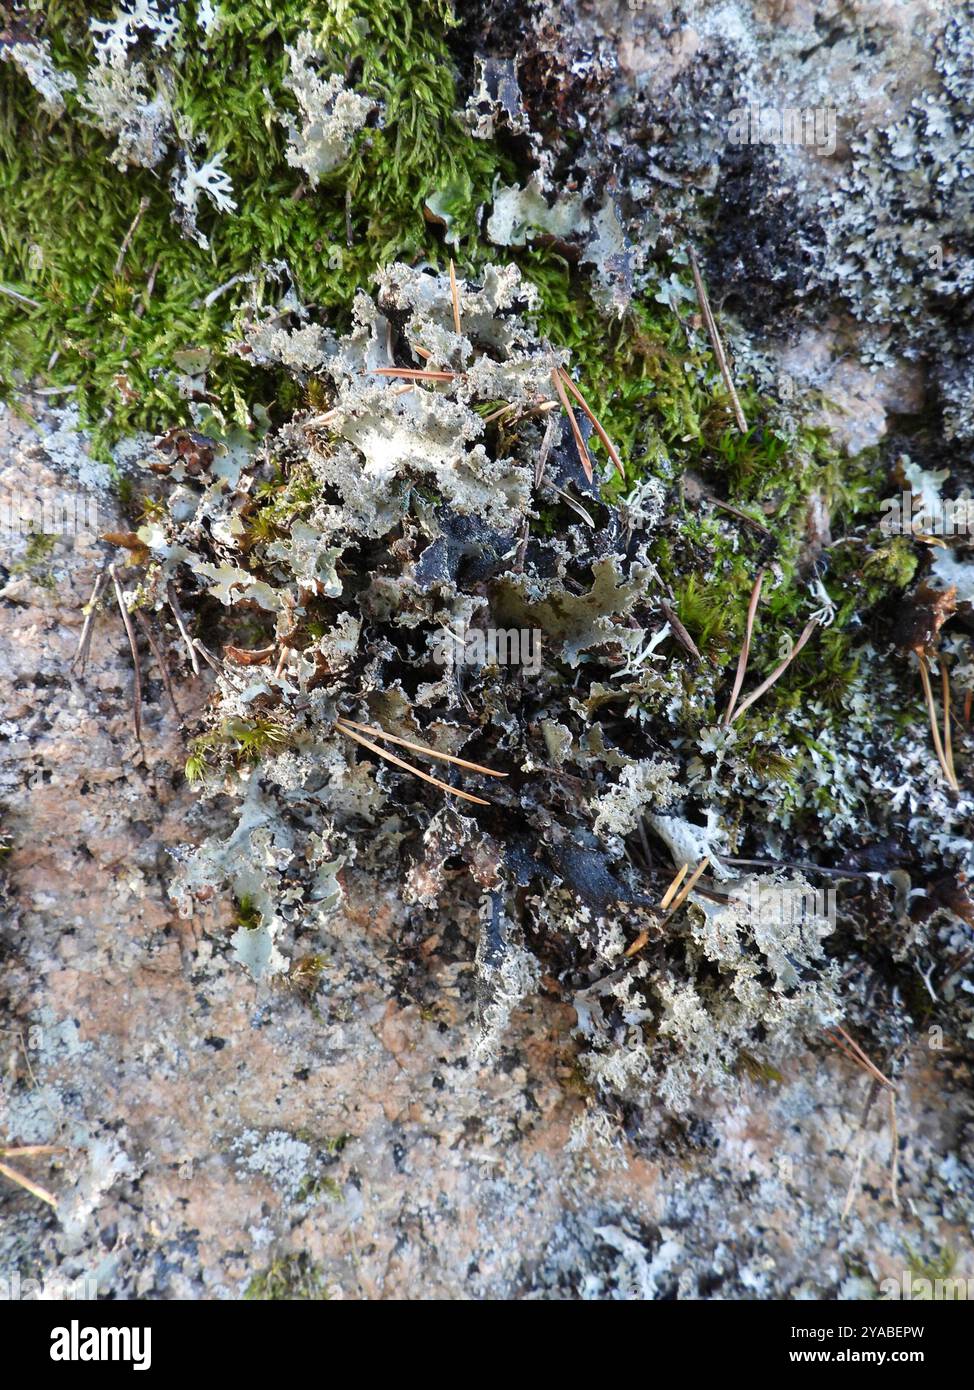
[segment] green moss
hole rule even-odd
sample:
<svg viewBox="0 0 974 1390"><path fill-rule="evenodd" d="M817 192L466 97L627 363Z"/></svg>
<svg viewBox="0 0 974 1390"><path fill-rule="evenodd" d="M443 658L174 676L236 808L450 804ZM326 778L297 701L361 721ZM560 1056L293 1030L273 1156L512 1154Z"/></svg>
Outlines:
<svg viewBox="0 0 974 1390"><path fill-rule="evenodd" d="M688 439L697 441L701 435L701 420L710 398L695 382L696 359L688 352L679 321L671 311L646 296L637 298L624 318L609 324L589 295L587 279L550 250L528 249L517 257L524 274L538 289L543 303L538 318L539 329L555 346L570 349L584 395L623 458L629 486L644 474L668 471L668 444L681 450ZM627 489L616 479L605 489L610 497ZM593 440L597 452L603 447Z"/></svg>
<svg viewBox="0 0 974 1390"><path fill-rule="evenodd" d="M54 588L55 582L49 561L53 553L57 537L48 533L32 531L28 535L23 556L10 566L10 573L28 576L35 584L45 588Z"/></svg>
<svg viewBox="0 0 974 1390"><path fill-rule="evenodd" d="M237 926L242 927L246 930L256 930L261 926L262 918L260 910L249 896L242 896L236 902L236 920Z"/></svg>
<svg viewBox="0 0 974 1390"><path fill-rule="evenodd" d="M288 1255L275 1260L266 1270L251 1279L244 1293L244 1299L255 1301L285 1300L290 1301L308 1301L327 1300L328 1296L322 1270L313 1263L308 1255L302 1252L296 1255Z"/></svg>
<svg viewBox="0 0 974 1390"><path fill-rule="evenodd" d="M744 1051L740 1056L737 1069L753 1080L762 1084L784 1084L784 1077L780 1070L771 1064L760 1061Z"/></svg>
<svg viewBox="0 0 974 1390"><path fill-rule="evenodd" d="M342 1201L342 1190L340 1184L332 1177L325 1175L309 1175L301 1182L297 1195L297 1201L318 1203L322 1201L337 1202Z"/></svg>
<svg viewBox="0 0 974 1390"><path fill-rule="evenodd" d="M289 733L285 726L271 718L259 717L252 720L234 718L224 721L220 726L197 738L193 742L184 769L187 780L193 782L202 780L214 765L250 763L255 764L266 754L280 750L288 743Z"/></svg>
<svg viewBox="0 0 974 1390"><path fill-rule="evenodd" d="M226 413L239 419L255 402L286 409L284 375L257 371L229 349L226 327L232 293L204 305L208 291L272 258L286 259L303 299L343 327L354 294L386 260L443 255L439 232L423 217L424 198L437 187L452 186L464 190L465 233L505 161L492 145L472 139L453 113L457 101L447 37L455 21L446 1L343 0L322 10L294 0L222 0L218 40L208 47L192 38L168 61L175 116L203 139L209 157L222 150L238 206L234 214L200 213L210 249L184 239L173 222L167 160L156 172L132 168L120 173L109 161L114 142L87 124L75 96L59 121L46 116L25 78L8 63L0 68L0 237L6 281L41 305L35 309L0 296L0 388L5 396L39 373L59 384L74 384L85 415L103 441L136 427L161 429L189 418L171 369L175 353L204 346L212 352L208 386ZM288 63L284 48L307 29L335 71L352 73L355 87L384 103L382 126L361 132L347 164L312 190L286 161L287 126L274 119L265 91L282 115L295 108L284 84ZM50 42L56 64L82 78L92 56L86 28L78 23L89 7L45 6L41 32ZM116 257L144 197L148 202L117 276Z"/></svg>
<svg viewBox="0 0 974 1390"><path fill-rule="evenodd" d="M280 470L273 480L260 485L257 491L257 503L246 524L247 542L251 545L272 540L289 533L291 522L308 514L321 492L320 484L314 479L309 467L304 464L286 474Z"/></svg>
<svg viewBox="0 0 974 1390"><path fill-rule="evenodd" d="M953 1273L956 1263L956 1253L949 1247L945 1247L939 1254L926 1261L904 1241L904 1246L907 1252L907 1261L909 1270L914 1277L932 1280L949 1278Z"/></svg>

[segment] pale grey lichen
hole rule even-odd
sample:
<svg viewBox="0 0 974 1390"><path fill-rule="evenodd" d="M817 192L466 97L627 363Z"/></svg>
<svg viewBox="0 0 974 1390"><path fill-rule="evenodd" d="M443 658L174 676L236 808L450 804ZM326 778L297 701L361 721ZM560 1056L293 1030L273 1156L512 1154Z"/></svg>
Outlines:
<svg viewBox="0 0 974 1390"><path fill-rule="evenodd" d="M36 40L0 43L0 58L14 63L24 74L40 96L46 109L54 116L60 116L65 108L65 94L77 90L77 79L72 73L59 69L54 65L48 41Z"/></svg>
<svg viewBox="0 0 974 1390"><path fill-rule="evenodd" d="M649 805L664 807L670 804L679 794L675 781L677 770L676 763L657 759L638 761L624 768L617 783L609 787L590 803L590 811L594 814L593 827L596 834L627 836L636 829L641 816Z"/></svg>
<svg viewBox="0 0 974 1390"><path fill-rule="evenodd" d="M346 88L344 78L338 72L324 79L317 68L324 60L307 33L301 33L295 45L286 46L291 68L284 84L297 100L300 116L297 122L289 121L288 164L304 171L313 187L348 158L355 136L378 106L376 101Z"/></svg>
<svg viewBox="0 0 974 1390"><path fill-rule="evenodd" d="M156 167L167 154L172 133L172 118L167 96L160 87L153 90L154 78L142 62L123 63L101 62L90 69L80 95L81 105L90 115L94 124L106 135L115 137L117 144L111 156L112 162L122 169L130 165L151 169Z"/></svg>
<svg viewBox="0 0 974 1390"><path fill-rule="evenodd" d="M173 197L180 211L177 215L185 235L192 237L205 249L209 246L209 240L197 226L197 213L200 197L204 195L219 212L232 212L238 207L232 196L233 190L230 178L223 166L224 153L220 151L198 166L190 153L184 152L181 169L174 169L171 178Z"/></svg>
<svg viewBox="0 0 974 1390"><path fill-rule="evenodd" d="M511 1014L550 976L575 1006L582 1067L599 1107L688 1109L703 1087L735 1088L751 1067L772 1068L841 1016L848 1004L838 964L828 954L834 923L812 903L796 916L767 920L734 861L755 822L768 858L804 854L809 823L829 846L849 843L871 798L883 798L882 816L910 814L910 834L928 857L965 866L972 850L961 829L969 798L948 804L920 740L909 745L907 779L870 736L870 711L893 677L879 652L866 652L847 689L844 725L810 700L772 735L759 728L746 738L717 722L730 676L709 662L674 656L674 610L649 551L656 531L667 525L665 475L644 480L616 508L584 474L564 418L549 429L552 370L570 363L532 324L535 294L513 266L487 266L478 283L458 282L459 331L448 276L398 263L380 272L375 293L356 296L349 331L338 337L282 286L284 271L255 276L238 322L240 351L288 371L317 404L234 455L214 435L165 442L172 486L170 516L140 529L159 580L179 579L186 604L214 601L251 636L228 643L196 761L206 797L230 796L231 827L182 857L177 882L185 907L229 885L242 910L231 948L258 980L286 971L300 949L321 950L335 924L345 872L392 876L411 912L433 914L460 891L480 922L475 967L482 1025L478 1057L496 1058ZM475 788L481 804L460 803L354 742L343 719L426 747L470 762L461 775L436 766L454 787ZM538 631L543 659L531 672L484 657L444 662L444 634L472 628ZM708 872L666 921L658 900L676 871L706 860ZM761 886L802 898L809 882L781 871L760 875ZM811 581L800 602L824 626L828 592ZM770 559L764 586L769 603L787 581L781 560ZM904 933L897 950L920 949L930 934L928 927ZM782 774L755 770L767 739ZM478 764L507 774L489 785ZM875 881L895 887L894 869Z"/></svg>

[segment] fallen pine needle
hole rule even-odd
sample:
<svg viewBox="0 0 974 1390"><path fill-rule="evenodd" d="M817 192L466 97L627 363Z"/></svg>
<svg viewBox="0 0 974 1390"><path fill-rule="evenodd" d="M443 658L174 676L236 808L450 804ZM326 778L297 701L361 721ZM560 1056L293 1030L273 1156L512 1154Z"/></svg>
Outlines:
<svg viewBox="0 0 974 1390"><path fill-rule="evenodd" d="M697 297L725 385L730 396L737 425L741 433L747 433L748 426L730 371L725 352L703 283L694 249L688 246L690 261Z"/></svg>
<svg viewBox="0 0 974 1390"><path fill-rule="evenodd" d="M895 1209L899 1211L898 1182L898 1129L895 1091L891 1089L888 1092L888 1099L890 1118L891 1145L890 1184L892 1202Z"/></svg>
<svg viewBox="0 0 974 1390"><path fill-rule="evenodd" d="M452 257L449 263L449 273L455 332L459 337L462 333L459 298L455 267Z"/></svg>
<svg viewBox="0 0 974 1390"><path fill-rule="evenodd" d="M926 658L921 651L918 655L919 670L929 717L934 747L940 765L950 788L956 792L959 788L952 766L952 750L949 762L941 738ZM949 726L945 730L949 738Z"/></svg>
<svg viewBox="0 0 974 1390"><path fill-rule="evenodd" d="M424 745L389 733L383 729L362 724L342 715L338 722L365 733L388 741L434 759L444 761L492 777L505 778L509 774L494 770L456 756L447 754Z"/></svg>
<svg viewBox="0 0 974 1390"><path fill-rule="evenodd" d="M954 764L952 742L952 733L950 717L951 707L951 695L948 670L945 662L941 659L941 666L943 697L943 739L946 762L954 787L958 787Z"/></svg>
<svg viewBox="0 0 974 1390"><path fill-rule="evenodd" d="M755 617L763 582L764 570L758 572L752 592L747 615L745 636L739 658L733 689L723 723L725 728L730 725L746 672L749 656Z"/></svg>
<svg viewBox="0 0 974 1390"><path fill-rule="evenodd" d="M199 675L200 669L193 643L188 632L183 614L172 581L167 583L167 598L178 630L188 653L194 674Z"/></svg>
<svg viewBox="0 0 974 1390"><path fill-rule="evenodd" d="M687 652L698 664L702 664L702 657L695 643L675 611L665 599L660 599L660 605L662 610L671 626L674 636Z"/></svg>
<svg viewBox="0 0 974 1390"><path fill-rule="evenodd" d="M196 649L202 655L209 666L220 675L227 675L225 666L213 656L213 655L199 639L194 639L194 645Z"/></svg>
<svg viewBox="0 0 974 1390"><path fill-rule="evenodd" d="M336 727L348 737L370 750L378 756L447 793L462 799L481 805L490 805L489 801L453 787L437 778L415 767L387 750L382 749L375 743L339 721L336 721Z"/></svg>
<svg viewBox="0 0 974 1390"><path fill-rule="evenodd" d="M64 1146L52 1145L20 1145L12 1147L0 1148L0 1158L17 1157L34 1157L66 1152Z"/></svg>
<svg viewBox="0 0 974 1390"><path fill-rule="evenodd" d="M894 1084L887 1078L860 1046L841 1025L835 1025L833 1030L837 1037L826 1031L826 1036L830 1042L871 1076L876 1082L893 1092L897 1089Z"/></svg>
<svg viewBox="0 0 974 1390"><path fill-rule="evenodd" d="M709 495L707 499L711 505L727 512L752 525L766 536L772 535L771 530L758 519L734 505Z"/></svg>
<svg viewBox="0 0 974 1390"><path fill-rule="evenodd" d="M865 1132L861 1132L859 1139L853 1171L850 1181L840 1221L845 1222L851 1211L859 1188L867 1136Z"/></svg>
<svg viewBox="0 0 974 1390"><path fill-rule="evenodd" d="M572 431L580 464L588 481L592 483L593 477L591 463L586 444L565 390L560 369L554 368L551 375L552 381L559 399L568 417Z"/></svg>
<svg viewBox="0 0 974 1390"><path fill-rule="evenodd" d="M136 612L137 619L155 660L177 719L181 721L182 716L177 703L170 675L163 653L148 621L141 612Z"/></svg>
<svg viewBox="0 0 974 1390"><path fill-rule="evenodd" d="M57 1208L57 1199L46 1189L4 1163L0 1162L0 1173L11 1181L20 1186L36 1197L53 1207Z"/></svg>
<svg viewBox="0 0 974 1390"><path fill-rule="evenodd" d="M811 636L818 624L818 619L812 619L806 626L790 653L775 669L768 678L757 687L737 708L732 717L735 720L773 686L800 652Z"/></svg>
<svg viewBox="0 0 974 1390"><path fill-rule="evenodd" d="M619 455L600 422L591 409L581 391L565 369L560 368L560 377L566 387L572 392L606 449L621 478L625 481L625 471Z"/></svg>
<svg viewBox="0 0 974 1390"><path fill-rule="evenodd" d="M688 863L684 863L678 871L661 899L660 906L664 911L668 908L673 898L687 874L689 867Z"/></svg>
<svg viewBox="0 0 974 1390"><path fill-rule="evenodd" d="M141 679L137 648L131 617L125 603L124 596L114 562L109 567L109 573L113 582L119 609L125 629L133 662L134 674L133 709L135 737L137 742L141 744L141 710L142 694Z"/></svg>
<svg viewBox="0 0 974 1390"><path fill-rule="evenodd" d="M384 376L405 378L412 380L452 381L456 375L454 371L411 368L383 367L373 368L371 373Z"/></svg>
<svg viewBox="0 0 974 1390"><path fill-rule="evenodd" d="M626 950L624 953L624 958L630 958L635 955L644 948L650 938L650 934L647 929L643 929Z"/></svg>
<svg viewBox="0 0 974 1390"><path fill-rule="evenodd" d="M86 666L91 637L94 614L105 580L105 571L101 570L97 576L92 593L85 610L85 617L76 654L71 664L72 669L77 667L79 674L83 674Z"/></svg>
<svg viewBox="0 0 974 1390"><path fill-rule="evenodd" d="M709 863L709 856L704 856L690 877L676 895L672 901L668 914L668 918L672 917L685 902Z"/></svg>

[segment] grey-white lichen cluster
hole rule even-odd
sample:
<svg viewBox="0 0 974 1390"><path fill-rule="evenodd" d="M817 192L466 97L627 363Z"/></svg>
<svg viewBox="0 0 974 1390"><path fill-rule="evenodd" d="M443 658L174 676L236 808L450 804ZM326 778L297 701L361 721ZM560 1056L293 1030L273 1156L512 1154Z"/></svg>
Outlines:
<svg viewBox="0 0 974 1390"><path fill-rule="evenodd" d="M170 488L168 513L138 532L152 557L141 601L162 606L174 582L186 606L219 605L231 634L218 665L215 699L195 756L204 795L232 808L233 827L181 856L173 891L188 915L196 901L230 889L242 908L233 953L260 980L287 972L296 956L325 942L347 872L400 876L402 897L420 913L438 910L456 890L456 867L466 866L464 895L482 921L477 963L482 1024L479 1058L496 1057L512 1012L551 975L576 1009L584 1072L602 1101L685 1108L701 1085L733 1085L742 1065L769 1066L840 1015L837 971L822 949L832 924L809 909L783 924L764 921L739 891L740 874L722 862L741 837L731 818L742 793L761 794L733 770L733 734L712 730L695 749L682 732L686 685L679 666L656 651L671 630L647 547L663 510L662 489L637 488L621 510L603 501L583 471L564 416L553 414L552 372L570 361L533 328L534 293L513 266L488 266L480 283L458 284L459 333L448 276L395 264L380 275L376 295L358 294L351 331L335 338L286 290L266 304L257 285L240 319L240 350L327 386L327 407L300 415L249 450L209 434L174 433L160 442ZM345 718L506 774L499 782L467 772L451 783L482 798L476 810L363 750L337 721ZM484 661L443 663L444 632L536 629L544 652L538 671ZM648 833L666 873L709 856L715 892L694 887L677 914L663 922L632 844ZM756 879L800 895L809 886L798 874L775 870ZM567 488L583 499L589 522L564 503ZM718 675L708 668L693 676L712 695ZM542 511L558 525L538 531ZM216 427L198 406L200 429ZM601 539L593 557L591 517Z"/></svg>

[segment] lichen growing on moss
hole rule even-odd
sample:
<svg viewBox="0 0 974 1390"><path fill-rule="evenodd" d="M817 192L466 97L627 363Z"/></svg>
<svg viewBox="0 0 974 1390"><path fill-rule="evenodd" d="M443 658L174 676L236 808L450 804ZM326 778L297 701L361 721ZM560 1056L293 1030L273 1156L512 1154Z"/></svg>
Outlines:
<svg viewBox="0 0 974 1390"><path fill-rule="evenodd" d="M431 189L461 181L472 205L485 198L503 160L494 148L470 137L455 114L455 85L447 42L454 19L444 0L416 6L360 0L313 14L298 0L271 6L225 0L208 29L209 5L149 6L161 28L125 19L126 8L105 4L88 24L86 8L66 3L26 8L0 74L0 236L7 282L38 305L36 309L0 295L0 381L6 395L41 370L56 384L72 385L99 439L138 427L163 429L190 418L172 361L182 350L208 350L203 392L244 424L259 399L273 405L279 382L249 371L244 360L224 350L233 294L212 292L284 254L306 301L345 315L355 292L387 259L413 256L433 244L422 202ZM313 120L301 104L310 91L295 92L294 53L308 43L328 58L321 80L356 71L357 113L381 105L384 121L336 149L334 171L318 168L315 178L290 164L292 124ZM216 163L234 194L196 205L201 236L184 240L175 224L169 177L185 205L187 184ZM37 54L30 71L51 73L38 92L25 72L26 56Z"/></svg>

